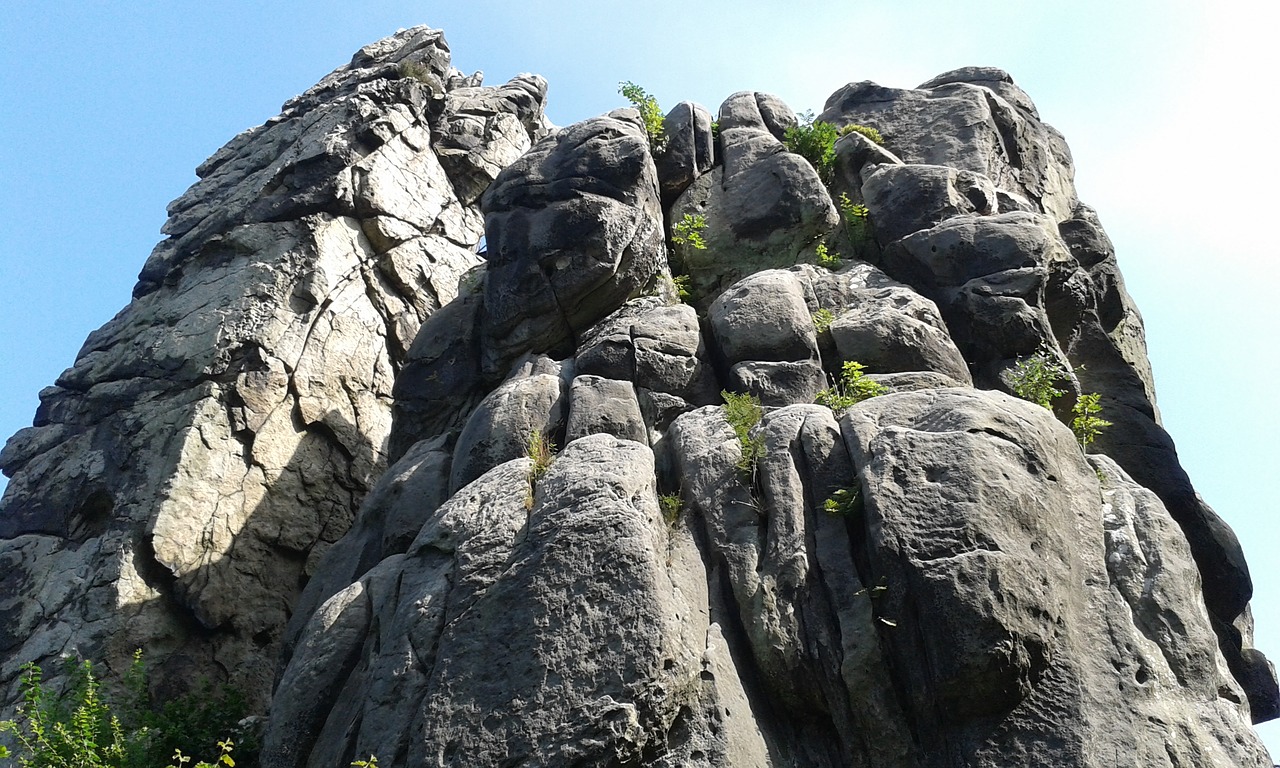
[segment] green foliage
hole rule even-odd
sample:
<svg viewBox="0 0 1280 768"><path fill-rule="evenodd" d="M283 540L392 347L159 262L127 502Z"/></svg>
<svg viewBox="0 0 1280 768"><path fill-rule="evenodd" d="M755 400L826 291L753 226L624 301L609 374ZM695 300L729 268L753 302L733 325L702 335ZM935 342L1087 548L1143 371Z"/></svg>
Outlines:
<svg viewBox="0 0 1280 768"><path fill-rule="evenodd" d="M68 667L66 689L57 694L44 684L42 670L34 664L27 665L21 682L22 698L15 720L0 722L0 732L11 733L19 749L18 764L24 768L154 768L172 760L181 768L192 759L185 754L215 754L215 766L233 767L231 735L246 712L242 698L228 690L215 696L211 684L158 708L152 707L147 691L147 677L140 650L124 680L125 697L117 702L108 701L89 660ZM256 763L256 745L247 745L245 765ZM215 768L214 764L200 762L193 768Z"/></svg>
<svg viewBox="0 0 1280 768"><path fill-rule="evenodd" d="M691 279L689 275L676 275L671 278L674 289L678 298L681 302L685 302L692 297L691 286L690 281Z"/></svg>
<svg viewBox="0 0 1280 768"><path fill-rule="evenodd" d="M642 87L628 81L619 84L619 93L634 105L639 112L647 134L652 151L659 152L665 148L667 141L664 130L665 117L655 97L647 93Z"/></svg>
<svg viewBox="0 0 1280 768"><path fill-rule="evenodd" d="M757 460L764 455L764 443L762 435L751 435L751 431L762 420L763 412L759 399L749 393L737 394L722 390L721 395L724 401L722 408L725 419L733 429L741 447L741 456L737 464L738 469L747 472L752 471Z"/></svg>
<svg viewBox="0 0 1280 768"><path fill-rule="evenodd" d="M377 768L377 759L375 755L370 755L367 760L361 760L359 759L354 761L350 764L351 768Z"/></svg>
<svg viewBox="0 0 1280 768"><path fill-rule="evenodd" d="M838 253L830 253L827 247L824 243L820 243L815 247L816 260L817 264L834 271L839 269L842 263Z"/></svg>
<svg viewBox="0 0 1280 768"><path fill-rule="evenodd" d="M429 68L423 63L406 59L400 62L398 66L398 72L401 78L412 79L416 80L425 84L431 84L432 79L432 74Z"/></svg>
<svg viewBox="0 0 1280 768"><path fill-rule="evenodd" d="M820 334L829 330L835 318L834 314L828 309L821 308L812 314L812 321L816 330Z"/></svg>
<svg viewBox="0 0 1280 768"><path fill-rule="evenodd" d="M1043 347L1035 353L1018 361L1009 376L1011 387L1018 397L1037 404L1047 409L1051 409L1053 399L1064 394L1063 390L1057 388L1057 384L1068 379L1068 372L1048 349Z"/></svg>
<svg viewBox="0 0 1280 768"><path fill-rule="evenodd" d="M701 214L692 214L686 213L680 222L676 223L673 228L672 239L673 244L698 250L705 250L707 246L701 231L707 226L705 217Z"/></svg>
<svg viewBox="0 0 1280 768"><path fill-rule="evenodd" d="M839 135L835 125L821 121L815 121L812 111L807 111L799 115L800 121L796 126L788 128L784 134L784 142L788 150L805 158L813 167L824 185L830 185L833 174L835 155L834 144Z"/></svg>
<svg viewBox="0 0 1280 768"><path fill-rule="evenodd" d="M528 474L528 493L525 503L526 509L532 509L534 502L534 496L537 483L546 472L553 461L556 445L539 430L535 428L530 430L526 437L525 448L525 454L532 462Z"/></svg>
<svg viewBox="0 0 1280 768"><path fill-rule="evenodd" d="M91 663L87 661L68 671L73 672L67 693L60 697L45 687L41 668L33 664L26 664L21 682L22 700L18 707L17 720L0 722L0 732L11 733L19 750L18 763L25 768L102 768L133 765L127 761L133 746L127 743L119 722L101 697L100 684L94 675Z"/></svg>
<svg viewBox="0 0 1280 768"><path fill-rule="evenodd" d="M1072 410L1075 417L1072 421L1071 427L1083 449L1095 441L1103 429L1113 424L1096 416L1102 411L1099 403L1100 395L1096 393L1083 393L1078 398Z"/></svg>
<svg viewBox="0 0 1280 768"><path fill-rule="evenodd" d="M715 120L711 122L711 134L714 140L719 137L721 128L719 120Z"/></svg>
<svg viewBox="0 0 1280 768"><path fill-rule="evenodd" d="M679 493L659 495L658 499L663 517L666 523L670 526L675 525L682 509L682 499Z"/></svg>
<svg viewBox="0 0 1280 768"><path fill-rule="evenodd" d="M837 201L846 235L851 246L857 251L864 249L868 244L871 238L871 234L868 209L865 205L853 203L846 193L842 192Z"/></svg>
<svg viewBox="0 0 1280 768"><path fill-rule="evenodd" d="M855 124L851 124L840 129L839 135L844 136L855 132L865 136L877 145L883 145L883 137L876 128Z"/></svg>
<svg viewBox="0 0 1280 768"><path fill-rule="evenodd" d="M196 763L192 768L234 768L236 763L231 754L235 743L228 739L218 741L219 754L214 763L203 761ZM192 758L185 755L179 749L174 752L169 768L185 768Z"/></svg>
<svg viewBox="0 0 1280 768"><path fill-rule="evenodd" d="M841 379L832 386L819 392L815 400L818 404L827 406L838 416L853 406L867 399L889 393L887 388L871 379L866 377L863 364L853 361L843 362Z"/></svg>
<svg viewBox="0 0 1280 768"><path fill-rule="evenodd" d="M833 492L831 496L823 502L823 509L828 515L837 516L851 516L860 511L862 503L860 488L856 487L845 489L839 489Z"/></svg>

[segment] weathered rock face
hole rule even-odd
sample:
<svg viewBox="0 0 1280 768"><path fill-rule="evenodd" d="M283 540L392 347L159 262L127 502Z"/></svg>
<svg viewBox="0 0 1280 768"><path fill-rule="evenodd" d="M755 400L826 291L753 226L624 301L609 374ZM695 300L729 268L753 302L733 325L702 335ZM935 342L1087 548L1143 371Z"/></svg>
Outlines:
<svg viewBox="0 0 1280 768"><path fill-rule="evenodd" d="M544 82L529 75L490 89L452 70L442 33L419 27L368 47L310 91L286 104L282 115L237 137L197 170L201 180L171 206L166 235L144 267L132 303L88 339L75 365L44 393L34 426L12 437L0 458L10 480L0 516L4 660L0 680L11 686L21 664L78 652L116 664L141 646L166 690L204 678L229 680L264 707L275 675L274 656L300 587L314 574L320 555L346 531L362 498L385 467L393 380L423 320L456 297L460 275L483 261L473 252L484 231L476 200L496 175L544 133Z"/></svg>
<svg viewBox="0 0 1280 768"><path fill-rule="evenodd" d="M688 103L671 112L669 146L654 156L636 112L624 109L553 132L541 117L542 81L527 75L492 89L450 72L440 34L419 28L371 46L258 133L311 139L235 140L180 203L128 309L94 337L27 430L5 448L4 595L17 627L5 640L17 663L68 648L159 648L174 677L218 662L270 704L262 761L273 768L329 767L375 753L380 765L935 766L1271 765L1249 723L1279 715L1274 671L1250 637L1248 573L1233 535L1193 491L1158 420L1141 326L1096 215L1076 200L1066 145L1003 71L962 69L908 91L855 83L834 94L822 119L879 128L885 148L854 132L838 140L832 190L781 141L796 115L775 96L742 91L721 105L715 137L708 109ZM1010 396L1010 369L1038 348L1079 369L1054 412ZM889 391L838 413L812 400L852 360ZM1096 390L1113 425L1086 455L1065 423L1076 395ZM705 216L707 249L670 250L663 235L688 212ZM730 423L720 390L752 393L766 405L759 424ZM671 268L690 275L697 308L676 301ZM844 254L833 270L808 264L819 242ZM832 195L861 205L869 216L841 219ZM103 642L129 620L128 645ZM538 457L534 438L563 448ZM488 251L474 256L482 217Z"/></svg>

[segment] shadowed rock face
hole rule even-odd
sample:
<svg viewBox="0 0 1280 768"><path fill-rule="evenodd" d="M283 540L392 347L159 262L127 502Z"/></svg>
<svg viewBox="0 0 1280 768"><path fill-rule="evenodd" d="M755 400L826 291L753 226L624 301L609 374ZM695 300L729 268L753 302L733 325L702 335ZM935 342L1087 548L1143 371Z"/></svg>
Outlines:
<svg viewBox="0 0 1280 768"><path fill-rule="evenodd" d="M370 46L268 124L236 139L201 169L203 180L178 202L129 308L90 339L76 366L45 394L36 426L11 438L0 463L13 478L0 522L7 674L68 649L115 655L144 645L173 687L214 666L269 706L262 764L282 768L343 765L370 753L383 765L930 766L1271 765L1249 722L1277 716L1275 673L1250 638L1248 571L1230 531L1195 494L1158 419L1140 321L1095 214L1076 200L1066 145L1003 71L958 69L910 91L856 83L833 94L821 119L878 128L884 148L853 132L838 141L832 190L780 140L796 117L776 96L742 91L724 101L713 137L709 110L685 103L672 112L669 147L655 157L634 110L551 130L540 113L545 84L529 75L492 89L450 70L441 34L419 27ZM1053 412L1011 396L1010 369L1037 348L1079 367ZM848 361L859 361L888 392L836 413L812 399ZM765 404L752 462L720 403L720 389L752 393ZM1086 455L1065 423L1080 392L1099 392L1111 427ZM686 213L705 215L707 249L670 249L663 235ZM525 456L535 433L561 447L548 464ZM671 269L692 276L693 306L676 301ZM807 264L820 241L843 259L832 269ZM837 216L842 194L869 216Z"/></svg>

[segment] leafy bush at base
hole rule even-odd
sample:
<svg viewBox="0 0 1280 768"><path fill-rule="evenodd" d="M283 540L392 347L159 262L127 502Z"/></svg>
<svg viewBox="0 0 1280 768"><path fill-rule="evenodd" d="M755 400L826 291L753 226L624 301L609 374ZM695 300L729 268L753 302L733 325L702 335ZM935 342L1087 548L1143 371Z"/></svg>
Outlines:
<svg viewBox="0 0 1280 768"><path fill-rule="evenodd" d="M107 697L90 661L68 664L66 688L60 694L45 684L42 668L28 664L21 682L22 698L15 720L0 722L0 731L9 734L17 748L16 763L24 768L143 768L219 766L249 768L257 764L257 746L238 731L247 709L242 696L227 687L218 693L206 682L200 690L155 707L147 693L147 675L139 652L124 682L124 695L118 702ZM212 761L189 766L190 756L208 756ZM236 757L232 759L233 737L241 741Z"/></svg>

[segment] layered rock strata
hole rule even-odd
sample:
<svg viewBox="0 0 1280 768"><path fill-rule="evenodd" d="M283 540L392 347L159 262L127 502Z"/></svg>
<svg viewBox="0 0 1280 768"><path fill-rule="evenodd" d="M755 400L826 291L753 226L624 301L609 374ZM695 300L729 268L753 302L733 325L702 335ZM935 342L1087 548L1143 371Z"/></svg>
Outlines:
<svg viewBox="0 0 1280 768"><path fill-rule="evenodd" d="M132 303L87 340L75 364L42 394L34 426L12 437L0 457L0 466L10 478L0 517L0 604L7 619L0 628L0 681L10 688L24 662L48 663L62 654L85 654L118 669L141 647L161 689L177 690L202 678L233 683L261 708L268 702L282 630L322 553L345 533L366 491L386 468L393 382L423 321L456 297L462 276L484 261L475 251L484 231L477 200L499 170L513 162L546 132L544 81L528 75L494 88L454 71L442 33L418 27L367 47L268 122L239 135L196 170L200 180L170 206L163 239L143 266Z"/></svg>

